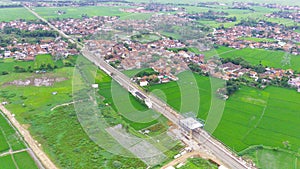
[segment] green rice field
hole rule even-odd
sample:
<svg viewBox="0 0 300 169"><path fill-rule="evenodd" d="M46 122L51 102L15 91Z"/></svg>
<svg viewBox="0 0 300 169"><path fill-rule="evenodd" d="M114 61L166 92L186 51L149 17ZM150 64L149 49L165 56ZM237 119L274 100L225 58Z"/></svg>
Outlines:
<svg viewBox="0 0 300 169"><path fill-rule="evenodd" d="M33 169L37 169L37 167L34 161L28 153L26 149L27 149L22 138L21 137L9 124L2 114L0 116L0 154L3 154L3 155L4 156L0 157L0 168L7 169L17 168L22 169L29 169L27 168ZM5 152L6 153L11 150L12 151L24 150L21 152L19 152L12 155L13 154L8 154L4 155Z"/></svg>
<svg viewBox="0 0 300 169"><path fill-rule="evenodd" d="M218 56L222 58L234 58L241 57L243 58L250 63L254 65L256 65L260 64L260 62L265 66L277 68L290 69L290 68L294 70L300 70L300 60L300 56L296 55L290 55L282 51L278 51L261 49L252 49L248 48L240 49L234 49L226 47L220 47L212 51L204 52L205 56L208 58L212 56ZM290 59L290 64L287 65L283 64L283 60L287 54Z"/></svg>
<svg viewBox="0 0 300 169"><path fill-rule="evenodd" d="M293 152L298 152L300 145L300 138L298 132L300 129L298 123L300 119L299 108L300 110L300 94L295 91L296 90L274 87L269 87L264 90L260 90L248 87L240 87L242 88L227 100L222 118L216 129L212 134L229 147L236 152L240 152L251 146L258 145L262 145L290 151ZM210 106L210 95L214 95L209 84L209 78L195 75L199 86L200 98L200 108L197 116L205 120ZM166 84L150 86L150 90L161 90L159 97L165 95L168 104L179 110L182 101L180 92L178 87L176 87L176 81ZM283 167L287 162L284 160L280 161ZM191 97L188 101L192 102L195 98ZM262 153L259 159L263 159L264 153ZM259 163L264 166L263 161L259 160ZM288 147L284 144L285 142L289 143ZM295 154L291 156L295 159Z"/></svg>
<svg viewBox="0 0 300 169"><path fill-rule="evenodd" d="M122 11L121 12L122 8L129 8L125 6L123 7L122 6L116 7L94 6L85 6L83 7L50 7L52 8L44 7L39 7L34 9L34 11L38 13L41 16L46 19L61 18L81 18L83 14L84 15L93 16L119 16L121 20L124 19L147 19L151 17L151 14L137 13L127 13ZM59 16L58 11L63 11L66 13Z"/></svg>
<svg viewBox="0 0 300 169"><path fill-rule="evenodd" d="M26 9L24 8L0 8L0 21L9 21L22 19L29 20L34 20L37 18Z"/></svg>

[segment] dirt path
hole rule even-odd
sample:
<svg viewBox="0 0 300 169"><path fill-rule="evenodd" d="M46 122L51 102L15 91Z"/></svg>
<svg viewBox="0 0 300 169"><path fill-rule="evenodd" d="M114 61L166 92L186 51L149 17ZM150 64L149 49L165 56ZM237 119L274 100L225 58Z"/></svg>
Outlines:
<svg viewBox="0 0 300 169"><path fill-rule="evenodd" d="M52 111L57 108L59 107L66 106L76 103L75 102L74 100L73 102L65 103L58 105L57 105L54 107L50 109Z"/></svg>
<svg viewBox="0 0 300 169"><path fill-rule="evenodd" d="M60 104L55 106L50 109L52 111L57 108L60 107L64 106L68 106L72 104L74 104L78 102L82 102L84 100L77 100L79 101L74 101L66 103Z"/></svg>
<svg viewBox="0 0 300 169"><path fill-rule="evenodd" d="M23 137L34 153L39 159L42 163L45 168L50 169L58 169L55 165L37 144L36 142L30 134L29 131L22 127L20 123L13 117L11 112L7 110L4 106L0 104L0 109L7 117L11 123L11 124L15 126L15 127L20 133Z"/></svg>
<svg viewBox="0 0 300 169"><path fill-rule="evenodd" d="M11 149L7 152L5 152L1 154L0 153L0 157L8 155L10 155L22 152L29 150L27 148L25 149L18 150L16 151L12 151Z"/></svg>
<svg viewBox="0 0 300 169"><path fill-rule="evenodd" d="M165 169L170 166L173 166L174 167L180 163L185 162L186 162L188 158L195 157L199 157L205 159L211 159L212 157L204 153L203 153L196 151L192 151L194 152L187 153L175 159L166 165L161 168L161 169ZM212 159L213 161L217 159Z"/></svg>

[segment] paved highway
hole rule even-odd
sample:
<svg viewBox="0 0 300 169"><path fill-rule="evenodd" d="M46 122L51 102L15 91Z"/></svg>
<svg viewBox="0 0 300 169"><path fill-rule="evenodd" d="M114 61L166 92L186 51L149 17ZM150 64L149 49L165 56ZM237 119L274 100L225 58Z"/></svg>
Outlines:
<svg viewBox="0 0 300 169"><path fill-rule="evenodd" d="M184 130L179 124L179 120L184 118L173 109L164 102L152 95L145 93L138 85L134 83L125 75L107 63L102 59L98 57L93 53L88 50L87 48L83 47L79 44L76 45L82 50L82 55L88 59L101 69L111 76L113 79L130 92L136 91L140 93L146 97L146 98L151 100L152 104L152 109L159 112L184 131ZM221 143L215 139L211 137L209 133L202 129L196 129L198 130L193 132L193 139L200 144L205 147L217 158L229 167L235 169L245 169L256 168L251 166L243 160L238 158L228 149ZM60 35L66 38L68 38L71 43L76 43L72 38L56 28L52 25L46 20L30 9L26 7L24 7L31 12L37 17L49 25L53 29L59 32Z"/></svg>

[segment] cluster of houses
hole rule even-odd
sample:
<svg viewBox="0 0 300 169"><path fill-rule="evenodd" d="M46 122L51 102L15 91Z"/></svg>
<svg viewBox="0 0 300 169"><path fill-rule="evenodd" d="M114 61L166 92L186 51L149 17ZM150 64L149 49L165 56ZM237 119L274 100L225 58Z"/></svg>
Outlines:
<svg viewBox="0 0 300 169"><path fill-rule="evenodd" d="M288 84L292 86L297 88L298 92L300 92L300 77L295 77L297 78L291 78L288 82Z"/></svg>
<svg viewBox="0 0 300 169"><path fill-rule="evenodd" d="M208 20L206 19L216 21L222 23L228 22L232 22L236 21L236 17L228 17L228 13L221 11L213 11L209 10L208 12L190 13L183 12L176 14L181 17L189 18L197 20L203 19Z"/></svg>
<svg viewBox="0 0 300 169"><path fill-rule="evenodd" d="M37 30L43 30L50 31L51 29L47 24L37 23L31 22L29 23L25 21L19 20L13 20L15 21L5 22L0 22L0 28L1 30L5 28L6 27L14 28L22 30L26 30L30 31Z"/></svg>
<svg viewBox="0 0 300 169"><path fill-rule="evenodd" d="M164 26L168 24L169 25L183 26L189 23L193 19L181 17L177 15L169 14L154 13L148 20L135 20L131 19L127 20L118 20L114 21L114 23L110 25L104 25L106 26L101 29L104 30L112 30L110 29L125 31L123 32L142 31L149 30L151 31L159 29L164 29ZM171 28L169 27L165 27L165 29L169 30Z"/></svg>
<svg viewBox="0 0 300 169"><path fill-rule="evenodd" d="M15 37L9 45L0 46L0 58L14 58L18 60L34 60L36 55L43 54L51 54L54 56L60 56L65 57L69 55L75 55L79 53L78 49L73 48L69 48L69 44L63 40L59 38L54 39L54 38L43 38L37 43L27 43L19 40ZM23 31L34 31L36 30L51 31L51 28L47 25L42 23L36 22L28 22L21 20L14 20L16 21L4 22L0 22L0 30L4 30L6 28L12 28L17 29Z"/></svg>
<svg viewBox="0 0 300 169"><path fill-rule="evenodd" d="M296 11L300 10L300 7L298 6L288 5L284 5L276 3L267 3L245 2L233 2L232 4L228 3L227 4L223 3L217 3L218 5L227 6L232 6L234 8L242 9L246 9L251 10L251 7L256 6L264 7L268 8L284 10L292 10Z"/></svg>
<svg viewBox="0 0 300 169"><path fill-rule="evenodd" d="M245 75L255 80L262 79L263 82L267 83L277 78L280 79L285 76L290 77L294 74L294 70L287 70L270 68L266 68L266 71L262 73L258 73L251 69L243 68L242 66L234 64L230 62L221 64L220 61L213 58L205 62L204 55L197 55L191 52L181 50L177 53L165 49L170 48L183 48L185 45L176 40L172 40L165 38L161 40L147 44L143 44L127 41L129 46L126 48L123 43L116 43L112 41L103 40L99 41L88 41L87 44L90 50L100 57L104 57L108 63L115 62L116 60L120 61L119 69L124 69L126 70L143 68L143 64L147 63L146 67L150 67L159 74L133 78L133 80L137 82L142 86L147 86L151 82L155 81L155 83L165 83L178 80L178 79L175 75L178 73L188 69L187 65L192 62L198 65L204 73L207 73L214 77L224 79L224 80L235 79Z"/></svg>
<svg viewBox="0 0 300 169"><path fill-rule="evenodd" d="M204 73L207 73L215 77L227 80L232 79L236 79L244 75L247 75L255 80L262 79L267 82L276 78L281 78L293 74L293 70L286 70L269 68L263 73L258 73L251 69L247 69L229 62L222 64L217 60L213 59L205 61L204 55L198 55L191 52L182 50L178 52L167 50L170 48L186 48L185 44L177 40L163 37L159 40L145 44L131 41L130 37L122 42L112 40L87 40L86 44L90 51L93 51L97 56L102 57L109 63L118 63L117 68L125 70L144 68L151 68L159 74L155 75L138 77L138 81L141 86L147 86L150 80L158 79L157 83L165 83L178 80L175 75L183 71L188 69L188 64L192 62L198 65ZM255 26L237 26L226 29L219 29L214 31L212 41L217 44L224 45L234 48L246 48L244 47L257 48L280 49L296 54L300 54L300 46L290 41L291 39L300 43L300 34L276 24L269 25L264 22L260 22ZM104 17L83 17L80 19L74 19L52 20L51 23L57 28L70 35L78 35L85 36L94 34L100 30L110 30L123 28L130 29L137 31L142 30L155 30L155 26L161 26L158 24L164 22L176 25L183 25L193 19L192 18L179 16L181 15L162 15L156 14L147 22L140 20L128 20L124 21L120 20L116 17L102 16ZM0 46L0 50L4 52L0 57L5 58L13 57L22 60L34 60L34 57L39 54L48 54L63 56L79 54L77 50L68 48L68 43L60 39L54 40L42 40L37 44L19 43L15 40L11 45L4 47ZM22 21L12 21L10 22L0 22L0 29L7 27L16 28L22 30L51 30L47 25ZM297 87L300 93L300 77L290 79L288 83L292 86ZM274 41L262 42L241 39L247 37L266 39L274 39ZM145 7L126 9L129 12L148 12Z"/></svg>
<svg viewBox="0 0 300 169"><path fill-rule="evenodd" d="M273 68L266 68L264 72L262 73L258 73L252 69L247 68L243 68L242 66L234 64L230 62L222 64L217 60L213 58L205 62L196 62L194 63L198 63L201 69L204 73L207 73L214 77L226 80L235 79L245 75L251 78L255 81L258 81L260 78L262 82L266 83L266 84L271 82L271 80L280 79L284 77L288 77L290 79L288 83L290 86L298 88L298 92L300 92L300 79L299 75L295 74L293 70L291 69L283 70L285 69Z"/></svg>
<svg viewBox="0 0 300 169"><path fill-rule="evenodd" d="M284 26L276 24L274 25L269 25L263 21L258 23L255 27L249 26L236 26L231 28L215 30L213 33L214 37L212 39L216 44L223 45L239 49L248 47L253 48L274 49L278 49L286 51L296 55L300 54L300 45L294 42L300 42L300 34L291 30L284 29ZM251 38L259 38L256 40L251 40ZM244 39L245 38L250 38L250 40Z"/></svg>
<svg viewBox="0 0 300 169"><path fill-rule="evenodd" d="M261 6L269 8L274 8L282 10L288 10L299 11L300 9L300 7L298 6L287 5L275 4L277 3L270 4L264 3L259 5L261 5Z"/></svg>
<svg viewBox="0 0 300 169"><path fill-rule="evenodd" d="M171 81L177 81L178 79L179 78L174 75L169 73L168 74L164 73L166 74L159 74L157 75L155 74L147 76L140 77L136 77L132 78L133 79L131 80L136 82L142 87L149 85L149 82L151 82L155 84L160 83L167 83ZM154 67L153 69L155 70Z"/></svg>
<svg viewBox="0 0 300 169"><path fill-rule="evenodd" d="M172 5L163 4L157 3L148 3L150 4L145 3L142 3L138 4L133 4L130 6L138 6L135 8L124 8L123 10L124 12L133 13L146 13L163 12L170 12L181 11L179 12L185 11L185 8Z"/></svg>
<svg viewBox="0 0 300 169"><path fill-rule="evenodd" d="M300 22L300 13L299 11L295 12L284 11L280 11L278 12L274 12L270 14L265 15L270 18L280 18L291 19L295 21L296 22Z"/></svg>
<svg viewBox="0 0 300 169"><path fill-rule="evenodd" d="M17 60L25 60L27 61L34 60L36 55L43 54L50 54L53 56L58 56L65 57L69 55L75 55L80 53L77 49L72 49L68 48L68 43L60 39L60 40L53 41L55 40L43 40L38 44L21 43L17 43L16 41L12 44L5 47L0 47L0 50L5 52L2 54L0 54L0 58L13 58Z"/></svg>
<svg viewBox="0 0 300 169"><path fill-rule="evenodd" d="M236 79L242 76L246 75L252 78L256 81L259 79L267 83L276 78L280 79L284 76L288 76L294 72L291 70L286 70L269 68L268 67L264 73L258 73L251 69L242 68L242 66L229 63L220 64L219 60L211 59L205 62L204 55L197 55L191 52L182 50L177 52L169 51L168 48L183 48L187 46L180 41L162 37L162 39L145 44L131 41L129 38L121 42L119 42L112 40L92 40L86 41L88 48L100 57L102 57L109 63L119 63L116 68L126 70L152 67L159 75L148 77L139 77L138 81L141 86L146 86L152 80L158 78L160 83L165 83L171 80L176 80L177 78L173 75L188 69L188 64L192 62L198 65L204 73L207 73L215 77L227 80L232 79ZM244 26L237 26L233 28L216 30L214 33L214 39L217 44L223 45L228 42L230 47L240 48L247 47L246 41L239 40L240 37L244 37L271 38L283 41L292 37L296 39L300 38L299 35L284 29L278 25L272 26L268 26L261 22L256 27ZM119 27L125 23L128 25L138 28L143 27L151 30L154 28L141 21L134 22L128 21L122 21L113 26ZM256 42L252 44L249 42L248 46L255 48L270 48L270 46L259 46L264 44L271 45L276 43L264 43ZM274 47L279 47L291 49L288 43ZM187 19L176 16L175 17L186 20L177 22L183 23L187 21ZM158 17L154 17L150 19L159 21ZM172 20L174 16L171 17L172 22L176 22ZM255 32L260 32L255 36ZM293 51L295 55L297 51ZM240 45L235 45L236 43Z"/></svg>
<svg viewBox="0 0 300 169"><path fill-rule="evenodd" d="M79 35L83 36L90 35L94 34L100 30L102 26L106 23L110 23L119 18L115 16L95 16L93 17L84 17L79 19L75 19L71 18L60 20L54 20L50 21L52 25L59 29L65 33L69 35Z"/></svg>
<svg viewBox="0 0 300 169"><path fill-rule="evenodd" d="M181 48L186 46L177 40L173 40L164 38L160 40L146 44L136 43L129 40L122 43L118 43L113 41L103 40L96 40L98 41L91 40L86 42L90 50L95 52L95 54L101 57L105 56L104 57L107 62L110 63L118 61L121 63L118 68L126 70L143 68L144 67L153 67L153 69L162 74L175 74L183 71L187 69L186 63L182 62L182 58L190 56L185 53L175 53L171 51L165 50L168 48Z"/></svg>

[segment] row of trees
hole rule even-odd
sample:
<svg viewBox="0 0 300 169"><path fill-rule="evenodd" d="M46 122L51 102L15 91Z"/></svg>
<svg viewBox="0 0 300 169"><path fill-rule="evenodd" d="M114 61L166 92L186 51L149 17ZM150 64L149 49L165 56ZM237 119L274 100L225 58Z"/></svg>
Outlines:
<svg viewBox="0 0 300 169"><path fill-rule="evenodd" d="M189 18L199 20L203 19L214 20L220 19L224 21L230 21L235 22L237 20L236 16L230 17L223 17L229 14L226 12L215 12L210 10L207 12L199 13L196 15L197 14L192 14L188 16Z"/></svg>
<svg viewBox="0 0 300 169"><path fill-rule="evenodd" d="M256 24L262 23L266 25L267 26L275 26L279 24L276 23L267 21L256 19L250 18L246 18L248 19L243 19L237 24L235 25L238 26L249 26L254 27L258 25Z"/></svg>
<svg viewBox="0 0 300 169"><path fill-rule="evenodd" d="M0 5L0 8L11 8L22 7L22 5L20 4L8 4L6 5Z"/></svg>
<svg viewBox="0 0 300 169"><path fill-rule="evenodd" d="M50 71L54 69L58 68L55 64L54 66L50 64L41 64L39 68L35 69L31 66L30 65L26 68L25 68L21 66L17 66L19 65L14 66L14 71L17 73L32 72L35 70L48 70Z"/></svg>
<svg viewBox="0 0 300 169"><path fill-rule="evenodd" d="M58 33L55 31L39 30L30 31L26 30L21 30L16 28L8 27L4 27L3 32L6 34L10 34L14 33L22 37L51 37L55 38L58 37Z"/></svg>
<svg viewBox="0 0 300 169"><path fill-rule="evenodd" d="M135 76L137 77L141 77L153 75L159 75L159 73L151 69L152 70L147 70L149 69L138 72Z"/></svg>

